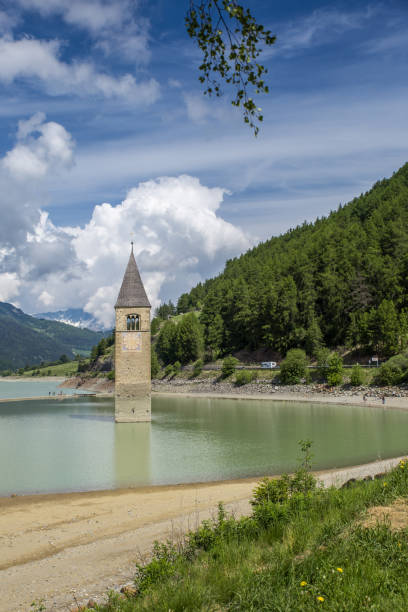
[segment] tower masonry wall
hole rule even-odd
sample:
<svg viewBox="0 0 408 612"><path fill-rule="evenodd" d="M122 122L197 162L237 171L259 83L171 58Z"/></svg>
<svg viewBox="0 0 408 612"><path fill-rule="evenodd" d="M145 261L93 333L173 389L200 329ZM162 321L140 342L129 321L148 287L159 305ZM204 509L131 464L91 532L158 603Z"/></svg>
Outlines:
<svg viewBox="0 0 408 612"><path fill-rule="evenodd" d="M115 356L115 421L120 422L138 422L151 420L151 352L150 329L150 308L116 308ZM127 315L139 315L140 323L139 330L127 330Z"/></svg>

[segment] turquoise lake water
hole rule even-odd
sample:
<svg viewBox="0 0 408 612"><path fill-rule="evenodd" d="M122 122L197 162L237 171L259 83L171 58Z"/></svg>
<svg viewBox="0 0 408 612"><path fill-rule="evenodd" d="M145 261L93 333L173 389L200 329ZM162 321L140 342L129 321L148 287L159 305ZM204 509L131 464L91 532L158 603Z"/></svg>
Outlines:
<svg viewBox="0 0 408 612"><path fill-rule="evenodd" d="M62 400L37 400L0 403L0 495L88 490L134 486L217 480L280 473L294 469L299 455L297 442L301 439L313 439L314 469L340 467L405 454L408 450L408 412L375 408L258 400L238 400L168 397L153 397L152 422L137 424L115 424L113 400L85 396Z"/></svg>
<svg viewBox="0 0 408 612"><path fill-rule="evenodd" d="M59 388L59 384L61 383L61 379L53 380L26 380L0 379L0 399L22 398L48 396L50 392L57 394L61 392L65 395L70 395L83 394L75 389Z"/></svg>

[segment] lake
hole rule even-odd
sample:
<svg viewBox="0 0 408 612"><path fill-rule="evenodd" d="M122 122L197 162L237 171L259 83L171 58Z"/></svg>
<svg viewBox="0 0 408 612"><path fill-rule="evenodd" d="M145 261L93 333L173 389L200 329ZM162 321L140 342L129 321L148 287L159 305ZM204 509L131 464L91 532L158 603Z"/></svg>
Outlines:
<svg viewBox="0 0 408 612"><path fill-rule="evenodd" d="M84 393L78 390L65 388L61 389L58 385L64 380L59 378L55 380L49 378L46 380L36 379L32 380L4 379L0 381L0 399L22 398L48 396L49 392L57 394L61 392L65 395L74 395Z"/></svg>
<svg viewBox="0 0 408 612"><path fill-rule="evenodd" d="M115 424L113 399L82 396L74 399L37 400L0 403L0 495L90 490L134 486L168 484L228 479L280 473L294 469L299 455L298 440L313 439L314 469L340 467L405 454L408 449L408 412L376 408L276 401L159 397L152 398L152 423Z"/></svg>

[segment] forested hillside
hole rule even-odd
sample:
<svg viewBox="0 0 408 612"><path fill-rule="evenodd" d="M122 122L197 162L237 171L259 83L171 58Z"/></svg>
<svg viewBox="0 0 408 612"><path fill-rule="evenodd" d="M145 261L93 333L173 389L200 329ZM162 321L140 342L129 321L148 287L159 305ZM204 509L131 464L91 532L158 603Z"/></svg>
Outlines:
<svg viewBox="0 0 408 612"><path fill-rule="evenodd" d="M223 354L245 348L269 347L283 354L291 347L303 347L311 355L324 344L330 347L348 344L387 356L405 348L408 342L408 163L390 178L377 182L372 189L326 217L302 225L259 245L243 255L227 262L223 274L200 285L180 297L177 307L178 313L200 308L206 346L215 352Z"/></svg>
<svg viewBox="0 0 408 612"><path fill-rule="evenodd" d="M0 302L0 371L10 368L14 369L22 367L26 364L39 364L43 361L54 360L65 354L71 358L75 353L88 352L102 337L103 333L78 328L58 322L35 318L28 315L11 304Z"/></svg>

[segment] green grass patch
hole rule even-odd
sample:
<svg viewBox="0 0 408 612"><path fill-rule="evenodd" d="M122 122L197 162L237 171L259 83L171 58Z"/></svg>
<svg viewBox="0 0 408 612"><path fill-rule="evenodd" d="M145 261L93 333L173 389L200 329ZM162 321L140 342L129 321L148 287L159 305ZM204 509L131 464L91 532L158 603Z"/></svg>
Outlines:
<svg viewBox="0 0 408 612"><path fill-rule="evenodd" d="M252 516L239 519L227 516L221 504L216 518L205 522L194 532L189 533L184 542L156 544L151 562L146 566L138 566L135 578L136 595L127 596L111 593L106 604L96 608L102 612L167 611L260 611L306 611L320 609L339 611L375 610L379 612L406 609L408 590L406 571L408 560L408 530L392 531L386 522L367 529L361 522L369 507L388 505L397 499L406 499L408 494L408 464L404 462L383 479L355 483L344 489L322 489L316 486L309 472L310 462L309 443L303 443L304 461L295 475L274 482L262 481L254 492Z"/></svg>
<svg viewBox="0 0 408 612"><path fill-rule="evenodd" d="M52 366L48 366L36 368L26 371L21 375L25 377L34 376L40 377L43 376L50 376L67 377L76 375L78 368L78 363L79 362L75 361L65 363Z"/></svg>

